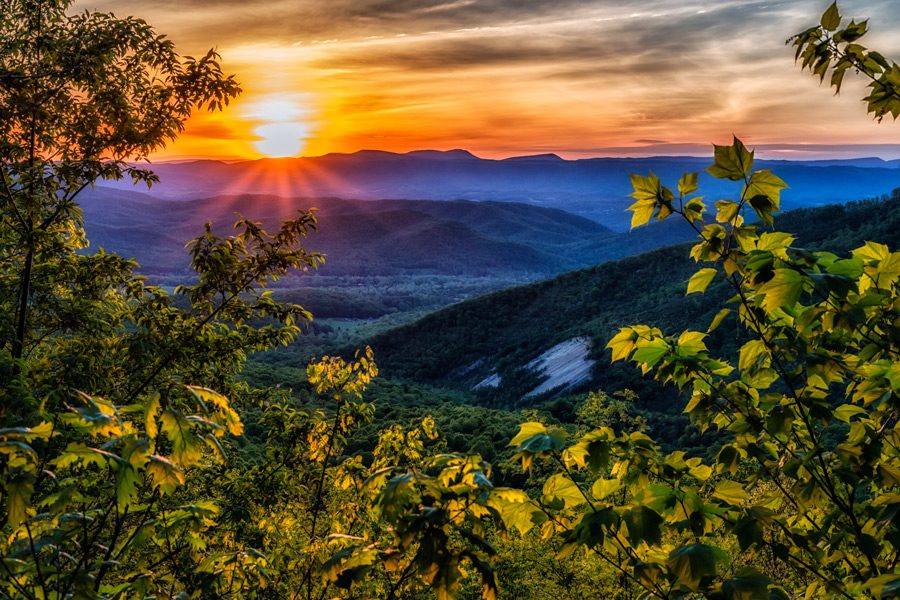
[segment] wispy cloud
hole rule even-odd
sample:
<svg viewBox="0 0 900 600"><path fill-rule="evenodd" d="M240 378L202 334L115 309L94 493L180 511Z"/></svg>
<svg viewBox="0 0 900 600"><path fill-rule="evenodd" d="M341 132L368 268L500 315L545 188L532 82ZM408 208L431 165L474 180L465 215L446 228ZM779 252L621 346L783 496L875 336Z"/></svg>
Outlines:
<svg viewBox="0 0 900 600"><path fill-rule="evenodd" d="M247 91L247 104L273 94L304 94L315 134L310 140L309 153L376 147L399 150L427 147L465 147L489 155L551 150L576 157L593 148L641 146L648 139L694 144L725 140L734 132L757 144L812 144L889 143L900 139L897 124L872 124L859 101L863 86L852 83L839 99L795 66L786 38L816 21L827 0L402 0L156 0L152 3L129 0L77 0L76 6L144 16L190 53L217 45L227 67L236 70ZM871 43L900 58L900 17L894 0L842 2L844 13L873 18ZM195 149L213 117L203 117L186 132ZM242 118L238 107L221 120Z"/></svg>

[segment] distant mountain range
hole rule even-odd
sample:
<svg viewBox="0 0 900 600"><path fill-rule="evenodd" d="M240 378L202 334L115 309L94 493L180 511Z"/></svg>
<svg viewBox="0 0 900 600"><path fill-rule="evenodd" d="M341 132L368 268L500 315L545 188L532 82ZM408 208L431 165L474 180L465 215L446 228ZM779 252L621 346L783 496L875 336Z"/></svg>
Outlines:
<svg viewBox="0 0 900 600"><path fill-rule="evenodd" d="M440 151L423 150L402 154L378 151L362 151L351 154L331 154L320 157L229 162L207 160L161 163L152 166L162 180L151 191L156 199L189 200L227 195L255 194L310 198L329 197L361 199L488 200L524 203L567 210L619 231L627 229L628 217L624 210L631 190L628 174L654 172L672 185L684 171L703 171L712 161L708 158L681 157L565 159L549 154L493 160L479 158L464 150ZM792 208L847 201L886 194L900 186L900 160L886 161L874 157L842 160L804 161L757 161L757 168L771 168L792 186L782 194L785 207ZM701 192L708 197L725 198L739 193L734 185L701 174ZM106 188L131 189L130 181L100 183Z"/></svg>
<svg viewBox="0 0 900 600"><path fill-rule="evenodd" d="M318 207L319 232L312 234L304 246L326 254L326 265L319 270L324 275L444 275L493 276L511 274L536 279L686 239L688 230L663 224L631 233L615 232L597 222L553 208L506 202L402 200L366 201L325 198L309 199L285 198L269 195L234 195L175 202L149 195L100 187L86 192L81 199L91 248L101 247L138 260L144 273L155 275L176 275L188 272L188 257L184 244L201 233L206 222L211 222L218 233L229 234L238 212L273 227L303 208Z"/></svg>

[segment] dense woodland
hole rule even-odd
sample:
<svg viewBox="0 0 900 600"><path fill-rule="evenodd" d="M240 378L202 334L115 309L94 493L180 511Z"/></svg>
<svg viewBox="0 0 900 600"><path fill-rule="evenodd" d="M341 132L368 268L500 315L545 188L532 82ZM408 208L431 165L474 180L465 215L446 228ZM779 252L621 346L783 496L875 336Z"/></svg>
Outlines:
<svg viewBox="0 0 900 600"><path fill-rule="evenodd" d="M206 226L187 247L193 277L172 289L151 285L130 258L87 249L80 194L98 180L157 181L141 161L179 134L192 110L218 110L242 91L212 51L199 58L180 56L171 42L140 19L88 12L69 14L66 0L9 0L0 14L0 314L0 502L4 534L0 539L0 591L10 598L498 598L884 598L900 596L900 258L896 198L778 215L784 180L762 168L740 140L715 148L708 175L735 189L732 200L703 200L696 172L669 183L652 174L633 174L632 226L677 221L697 234L693 242L468 301L371 338L371 345L319 358L300 369L291 345L308 339L312 309L268 289L286 276L322 265L324 256L306 248L321 224L304 210L275 225L242 218L229 233ZM870 79L867 109L878 119L900 116L900 67L860 44L868 22L846 21L833 4L814 26L792 38L800 65L839 89L846 72ZM527 356L574 334L592 336L600 367L585 393L520 403L534 376L516 369ZM446 376L481 358L513 382L492 395L469 394L470 380Z"/></svg>

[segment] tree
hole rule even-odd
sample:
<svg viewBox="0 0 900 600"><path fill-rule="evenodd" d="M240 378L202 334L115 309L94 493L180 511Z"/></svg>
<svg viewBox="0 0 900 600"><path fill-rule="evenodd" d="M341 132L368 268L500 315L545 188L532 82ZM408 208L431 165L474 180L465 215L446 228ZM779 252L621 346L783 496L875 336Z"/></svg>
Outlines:
<svg viewBox="0 0 900 600"><path fill-rule="evenodd" d="M195 107L220 108L241 90L232 77L224 75L212 50L200 59L179 57L171 42L140 20L87 12L69 17L64 0L9 0L0 14L0 199L0 439L4 533L0 549L0 588L7 597L123 597L221 590L224 577L232 594L261 584L264 559L247 547L235 548L209 535L220 507L196 487L209 465L223 461L231 438L244 430L236 407L278 393L253 391L237 379L246 355L294 339L297 320L310 316L300 306L276 304L264 290L268 282L296 267L316 267L322 256L304 250L298 242L316 228L315 218L305 212L270 234L253 221L239 220L235 234L224 239L208 230L190 245L196 281L170 294L133 274L134 263L101 251L88 255L77 199L95 180L127 178L150 185L156 180L152 172L135 164L176 136Z"/></svg>
<svg viewBox="0 0 900 600"><path fill-rule="evenodd" d="M11 0L4 3L0 23L5 36L0 50L0 191L4 205L4 266L0 302L13 308L14 319L0 326L3 345L15 361L24 358L31 338L39 338L63 326L65 316L50 310L46 303L39 306L44 312L32 315L32 300L45 293L49 281L45 259L52 259L62 246L84 244L79 227L78 195L98 179L128 178L149 184L156 179L151 171L133 165L177 136L194 107L220 108L241 91L232 76L223 75L213 50L200 59L180 58L172 43L141 20L98 13L64 14L70 0Z"/></svg>

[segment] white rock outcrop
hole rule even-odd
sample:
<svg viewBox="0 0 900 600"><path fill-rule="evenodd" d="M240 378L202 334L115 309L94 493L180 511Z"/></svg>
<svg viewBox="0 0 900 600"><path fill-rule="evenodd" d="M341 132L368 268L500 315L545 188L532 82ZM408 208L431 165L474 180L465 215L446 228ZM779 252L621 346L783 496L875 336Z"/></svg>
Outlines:
<svg viewBox="0 0 900 600"><path fill-rule="evenodd" d="M524 399L531 398L552 390L567 391L590 379L592 370L596 362L588 358L591 347L591 338L584 336L567 340L551 348L529 363L526 368L535 371L539 374L548 377L545 381L525 395Z"/></svg>

